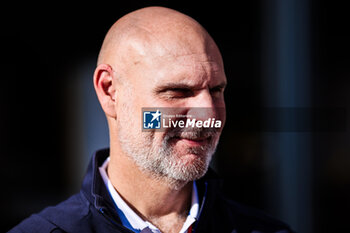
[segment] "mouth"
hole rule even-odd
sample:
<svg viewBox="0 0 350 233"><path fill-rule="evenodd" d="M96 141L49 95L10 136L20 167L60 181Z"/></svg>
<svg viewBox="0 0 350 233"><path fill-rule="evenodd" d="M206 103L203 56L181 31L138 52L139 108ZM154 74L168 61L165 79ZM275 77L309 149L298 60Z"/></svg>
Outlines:
<svg viewBox="0 0 350 233"><path fill-rule="evenodd" d="M202 146L206 145L210 142L211 138L212 137L185 137L177 136L172 138L175 142L182 142L192 147L198 146Z"/></svg>

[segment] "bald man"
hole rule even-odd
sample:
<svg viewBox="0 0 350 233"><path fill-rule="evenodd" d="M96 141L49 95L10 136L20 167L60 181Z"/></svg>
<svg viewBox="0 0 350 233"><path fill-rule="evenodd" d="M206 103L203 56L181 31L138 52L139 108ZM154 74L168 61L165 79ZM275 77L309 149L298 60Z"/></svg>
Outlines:
<svg viewBox="0 0 350 233"><path fill-rule="evenodd" d="M215 43L206 30L193 19L177 11L160 7L148 7L130 13L118 20L107 33L100 52L93 80L97 95L108 122L110 139L110 148L96 152L92 159L80 193L54 207L50 207L26 219L9 232L75 232L79 233L100 232L165 232L173 233L210 232L222 233L259 232L291 232L288 226L255 210L249 209L225 198L221 192L219 183L212 171L207 172L211 158L215 151L225 120L225 105L223 92L227 82L220 52ZM152 127L161 117L166 118L166 111L170 109L176 116L168 119L172 127L163 126L163 131ZM179 116L191 116L196 120L176 126L172 121ZM148 124L140 124L148 115L152 118ZM158 111L144 111L144 107L153 107ZM185 124L189 127L177 127Z"/></svg>

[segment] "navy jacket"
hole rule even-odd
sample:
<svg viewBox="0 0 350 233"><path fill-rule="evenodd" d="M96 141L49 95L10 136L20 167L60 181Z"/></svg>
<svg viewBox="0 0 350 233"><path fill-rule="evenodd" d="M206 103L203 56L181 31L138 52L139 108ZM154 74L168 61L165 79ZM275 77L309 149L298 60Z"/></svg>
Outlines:
<svg viewBox="0 0 350 233"><path fill-rule="evenodd" d="M74 233L131 233L131 231L121 225L120 221L112 200L99 173L99 168L105 160L109 154L108 149L97 151L93 157L83 182L81 191L58 205L53 207L48 207L36 215L35 213L8 232L13 233L26 232L37 233L57 233L61 232ZM226 198L220 191L220 182L210 170L203 178L197 181L197 186L201 204L199 218L194 224L193 228L193 232L200 233L256 233L260 232L267 233L277 233L292 232L287 225L268 216L258 211L245 207Z"/></svg>

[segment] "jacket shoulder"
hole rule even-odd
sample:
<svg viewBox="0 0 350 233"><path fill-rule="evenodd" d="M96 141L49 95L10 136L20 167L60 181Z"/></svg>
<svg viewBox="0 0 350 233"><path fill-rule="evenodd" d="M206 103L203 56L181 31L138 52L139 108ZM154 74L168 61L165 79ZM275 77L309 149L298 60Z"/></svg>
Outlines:
<svg viewBox="0 0 350 233"><path fill-rule="evenodd" d="M230 221L234 221L238 232L259 232L274 233L276 232L291 233L293 232L288 225L281 221L275 218L260 210L238 203L223 196L221 196L219 205L222 211L226 211L226 216L230 216Z"/></svg>
<svg viewBox="0 0 350 233"><path fill-rule="evenodd" d="M40 212L32 215L26 219L9 231L9 233L29 233L33 232L40 233L44 233L52 232L56 233L62 232L66 232L83 219L89 214L89 203L79 193L72 196L68 199L62 202L55 206L51 206L46 208Z"/></svg>
<svg viewBox="0 0 350 233"><path fill-rule="evenodd" d="M50 232L51 233L56 232L54 233L63 232L57 226L51 223L37 214L34 214L29 217L10 230L8 233L32 233L36 232L41 233L41 232L46 233Z"/></svg>

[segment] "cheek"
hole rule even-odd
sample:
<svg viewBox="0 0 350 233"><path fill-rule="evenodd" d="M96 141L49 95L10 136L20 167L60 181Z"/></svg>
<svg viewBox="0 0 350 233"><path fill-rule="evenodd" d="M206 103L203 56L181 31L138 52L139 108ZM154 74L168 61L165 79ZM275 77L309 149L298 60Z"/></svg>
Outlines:
<svg viewBox="0 0 350 233"><path fill-rule="evenodd" d="M224 103L223 107L219 107L218 111L219 115L219 118L222 122L222 124L221 131L224 126L226 121L226 110L225 105Z"/></svg>

